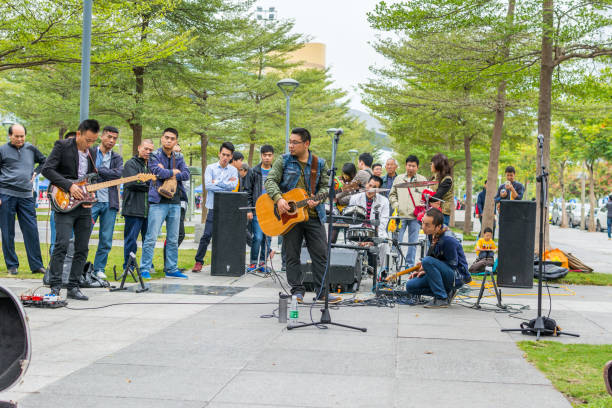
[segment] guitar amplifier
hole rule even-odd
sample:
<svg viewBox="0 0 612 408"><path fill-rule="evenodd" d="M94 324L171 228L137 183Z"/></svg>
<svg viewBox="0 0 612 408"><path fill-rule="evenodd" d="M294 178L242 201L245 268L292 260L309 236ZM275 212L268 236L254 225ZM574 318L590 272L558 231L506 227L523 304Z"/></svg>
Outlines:
<svg viewBox="0 0 612 408"><path fill-rule="evenodd" d="M214 192L214 199L213 227L212 238L212 250L211 275L216 276L242 276L245 272L246 236L246 230L247 220L245 211L239 211L239 207L247 207L247 194L243 192Z"/></svg>
<svg viewBox="0 0 612 408"><path fill-rule="evenodd" d="M335 292L339 289L343 292L353 292L358 289L361 281L362 265L362 259L358 251L342 248L332 248L331 256L329 281L330 285L330 291ZM300 260L304 286L310 291L314 291L314 280L312 270L312 264L307 248L302 248Z"/></svg>

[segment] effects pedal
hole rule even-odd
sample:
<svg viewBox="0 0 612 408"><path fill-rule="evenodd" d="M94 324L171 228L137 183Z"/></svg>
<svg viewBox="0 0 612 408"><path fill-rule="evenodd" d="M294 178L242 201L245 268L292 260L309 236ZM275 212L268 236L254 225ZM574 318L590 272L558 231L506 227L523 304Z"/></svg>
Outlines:
<svg viewBox="0 0 612 408"><path fill-rule="evenodd" d="M20 299L24 307L51 308L58 308L67 306L67 301L62 299L61 297L53 294L47 294L43 295L21 295Z"/></svg>

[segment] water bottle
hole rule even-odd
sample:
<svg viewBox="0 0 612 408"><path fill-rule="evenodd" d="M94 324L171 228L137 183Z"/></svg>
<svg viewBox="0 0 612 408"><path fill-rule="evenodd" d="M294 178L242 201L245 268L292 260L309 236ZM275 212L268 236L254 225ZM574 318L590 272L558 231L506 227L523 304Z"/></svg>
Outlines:
<svg viewBox="0 0 612 408"><path fill-rule="evenodd" d="M294 325L298 323L298 306L297 297L298 296L294 295L292 297L290 313L290 325Z"/></svg>

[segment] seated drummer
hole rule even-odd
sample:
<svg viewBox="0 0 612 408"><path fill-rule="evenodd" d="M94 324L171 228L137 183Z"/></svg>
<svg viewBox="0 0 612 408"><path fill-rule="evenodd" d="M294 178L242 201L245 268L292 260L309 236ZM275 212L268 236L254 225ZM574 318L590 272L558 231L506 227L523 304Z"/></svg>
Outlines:
<svg viewBox="0 0 612 408"><path fill-rule="evenodd" d="M430 245L427 255L421 262L421 268L410 275L406 285L407 292L414 295L426 295L434 297L423 307L430 308L447 308L455 295L458 288L471 281L466 258L461 244L454 236L448 227L444 225L444 215L437 209L433 208L427 211L422 221L423 231L427 234Z"/></svg>
<svg viewBox="0 0 612 408"><path fill-rule="evenodd" d="M366 220L375 220L377 210L380 222L376 228L378 237L387 238L387 226L389 219L389 201L385 196L375 191L368 191L370 190L380 188L383 182L381 177L372 175L366 185L366 191L358 194L352 195L350 201L349 205L354 206L360 206L366 210ZM378 265L378 259L383 259L387 248L387 244L380 244L377 251L368 251L368 264L376 268ZM361 243L367 245L372 245L372 242ZM365 222L363 226L367 227L371 225Z"/></svg>

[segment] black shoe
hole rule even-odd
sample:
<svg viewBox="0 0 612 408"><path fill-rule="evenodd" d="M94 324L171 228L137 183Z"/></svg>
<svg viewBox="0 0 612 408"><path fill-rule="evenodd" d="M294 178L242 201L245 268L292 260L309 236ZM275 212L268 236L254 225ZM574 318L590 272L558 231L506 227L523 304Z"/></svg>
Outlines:
<svg viewBox="0 0 612 408"><path fill-rule="evenodd" d="M18 272L17 268L9 268L8 271L9 275L17 275L18 273Z"/></svg>
<svg viewBox="0 0 612 408"><path fill-rule="evenodd" d="M40 268L31 272L34 274L44 274L46 273L46 269L43 267Z"/></svg>
<svg viewBox="0 0 612 408"><path fill-rule="evenodd" d="M424 308L428 308L432 309L439 308L448 308L449 304L448 300L446 299L433 298L433 299L428 302L428 303L424 305Z"/></svg>
<svg viewBox="0 0 612 408"><path fill-rule="evenodd" d="M80 291L80 288L76 287L68 290L67 297L73 299L78 300L87 301L89 298Z"/></svg>

